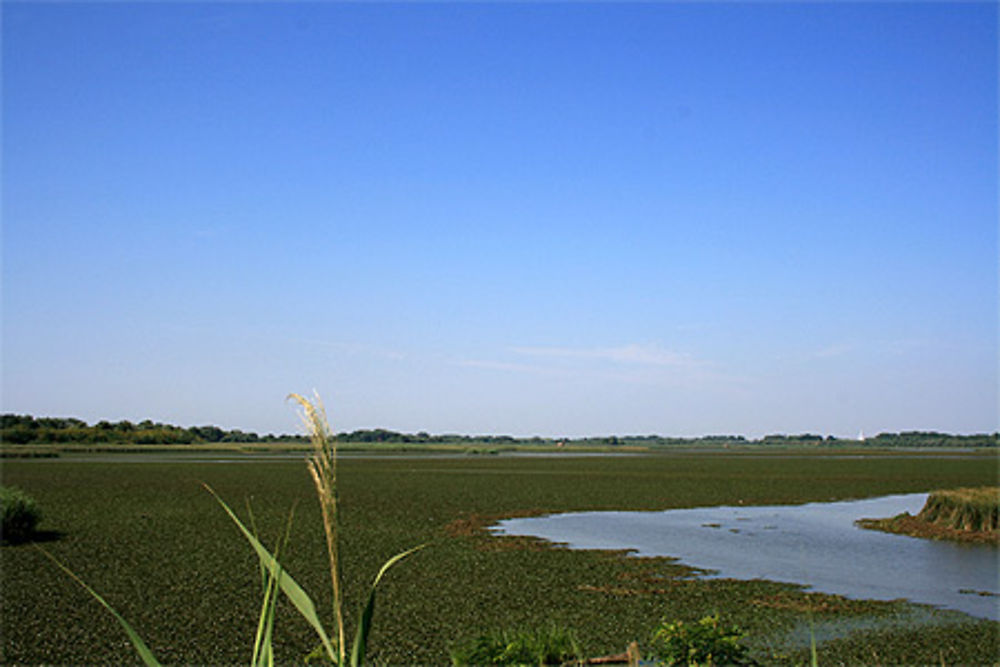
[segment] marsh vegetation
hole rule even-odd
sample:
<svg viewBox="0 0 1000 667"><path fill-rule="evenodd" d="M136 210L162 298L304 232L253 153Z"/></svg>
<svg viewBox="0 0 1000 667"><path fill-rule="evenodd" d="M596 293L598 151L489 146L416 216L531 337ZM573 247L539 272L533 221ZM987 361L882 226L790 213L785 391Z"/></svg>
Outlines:
<svg viewBox="0 0 1000 667"><path fill-rule="evenodd" d="M886 519L863 519L857 523L866 528L916 537L971 543L982 543L1000 545L1000 487L965 488L935 491L930 493L924 506L918 514L902 513Z"/></svg>
<svg viewBox="0 0 1000 667"><path fill-rule="evenodd" d="M562 511L677 508L731 504L736 498L755 505L798 503L996 484L996 459L993 455L821 456L786 451L778 456L751 452L682 453L602 458L568 457L344 458L338 466L341 591L346 608L359 608L368 597L372 573L393 554L428 541L431 549L397 569L382 584L382 604L368 642L370 660L395 664L447 664L453 646L499 628L543 628L552 625L573 630L584 656L620 654L632 640L646 641L664 618L694 623L717 612L725 626L740 626L752 658L771 663L809 662L808 644L787 639L801 634L810 615L818 625L842 623L839 633L821 636L820 662L990 663L1000 651L996 622L927 611L931 621L916 628L868 623L869 619L903 617L914 608L906 603L848 599L775 582L695 578L696 571L668 559L635 559L619 553L557 549L528 538L492 537L485 528L500 518ZM209 664L247 662L260 610L258 558L200 483L206 483L235 506L249 498L260 535L283 535L291 507L297 508L281 564L312 594L328 625L333 602L322 516L304 461L261 459L239 465L177 461L103 463L64 459L4 461L4 482L26 490L46 510L41 529L60 532L62 539L44 545L104 596L138 630L161 661ZM53 574L52 564L27 544L0 549L2 663L129 663L138 660L113 618L97 612L92 599L71 580ZM278 602L273 638L276 655L299 659L316 648L316 633L283 601ZM345 620L345 636L354 636L358 621L349 615Z"/></svg>
<svg viewBox="0 0 1000 667"><path fill-rule="evenodd" d="M24 542L32 538L42 517L41 510L35 500L23 491L15 487L0 486L0 543L12 544Z"/></svg>

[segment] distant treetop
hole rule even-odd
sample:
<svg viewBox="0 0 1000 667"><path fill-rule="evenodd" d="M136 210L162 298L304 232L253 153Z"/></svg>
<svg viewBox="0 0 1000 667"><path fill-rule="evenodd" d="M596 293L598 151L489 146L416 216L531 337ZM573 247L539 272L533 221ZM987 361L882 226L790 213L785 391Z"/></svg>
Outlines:
<svg viewBox="0 0 1000 667"><path fill-rule="evenodd" d="M722 447L745 445L778 446L868 446L886 448L960 447L965 448L997 447L1000 442L998 434L955 435L930 431L907 431L899 433L882 433L862 440L845 439L809 433L795 434L769 434L757 440L750 440L740 435L710 435L686 438L655 435L618 435L571 438L514 437L509 435L467 435L451 434L433 435L423 431L411 434L377 428L338 433L335 437L340 443L431 444L539 445L563 446ZM213 425L182 427L145 420L137 424L124 420L112 423L103 419L92 426L77 418L33 417L28 415L0 414L0 442L5 444L54 443L190 444L231 443L306 442L306 435L270 434L261 436L253 432L244 432L238 429L226 430Z"/></svg>

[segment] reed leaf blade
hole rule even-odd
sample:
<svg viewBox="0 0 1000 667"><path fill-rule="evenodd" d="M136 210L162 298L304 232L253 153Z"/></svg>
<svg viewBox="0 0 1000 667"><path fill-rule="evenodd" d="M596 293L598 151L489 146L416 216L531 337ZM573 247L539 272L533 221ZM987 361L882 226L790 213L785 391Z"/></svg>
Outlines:
<svg viewBox="0 0 1000 667"><path fill-rule="evenodd" d="M81 586L103 606L108 610L124 629L132 644L143 661L149 667L160 667L160 663L144 641L125 619L100 595L54 556L37 545L33 545Z"/></svg>
<svg viewBox="0 0 1000 667"><path fill-rule="evenodd" d="M314 603L297 582L288 574L282 570L268 550L264 547L244 525L224 501L215 492L210 486L204 485L227 513L256 552L260 561L276 579L281 590L315 631L319 637L330 659L336 662L336 653L318 617Z"/></svg>
<svg viewBox="0 0 1000 667"><path fill-rule="evenodd" d="M383 565L373 581L367 602L361 613L352 649L350 661L351 667L359 667L363 664L366 654L368 637L370 633L374 612L376 597L377 587L385 573L394 565L403 559L427 546L423 544L396 554Z"/></svg>

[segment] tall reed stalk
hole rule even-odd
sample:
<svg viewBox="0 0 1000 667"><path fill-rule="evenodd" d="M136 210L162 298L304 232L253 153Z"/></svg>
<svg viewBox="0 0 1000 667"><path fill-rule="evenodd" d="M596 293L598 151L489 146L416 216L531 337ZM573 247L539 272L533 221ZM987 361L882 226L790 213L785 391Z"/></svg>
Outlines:
<svg viewBox="0 0 1000 667"><path fill-rule="evenodd" d="M295 392L287 397L297 402L301 408L300 416L313 446L313 452L307 462L307 466L314 483L321 510L326 541L333 597L333 612L337 635L338 664L345 664L346 650L341 585L341 570L339 557L338 502L336 479L336 443L330 432L323 403L317 394L313 403Z"/></svg>

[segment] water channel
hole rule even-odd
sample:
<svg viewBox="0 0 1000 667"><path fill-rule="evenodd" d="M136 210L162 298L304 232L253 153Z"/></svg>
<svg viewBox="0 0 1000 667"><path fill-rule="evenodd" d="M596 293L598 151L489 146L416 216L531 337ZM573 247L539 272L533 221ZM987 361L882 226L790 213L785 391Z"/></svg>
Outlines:
<svg viewBox="0 0 1000 667"><path fill-rule="evenodd" d="M903 512L918 513L924 504L927 494L909 494L862 500L786 506L726 506L653 512L579 512L501 521L493 530L498 534L534 536L579 549L633 550L635 556L669 556L689 566L713 571L705 576L744 579L758 578L806 585L817 591L861 599L893 600L902 598L1000 621L1000 571L997 547L986 545L968 545L908 537L857 528L856 519L891 517Z"/></svg>

